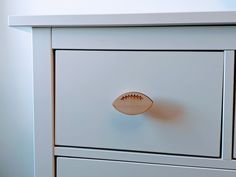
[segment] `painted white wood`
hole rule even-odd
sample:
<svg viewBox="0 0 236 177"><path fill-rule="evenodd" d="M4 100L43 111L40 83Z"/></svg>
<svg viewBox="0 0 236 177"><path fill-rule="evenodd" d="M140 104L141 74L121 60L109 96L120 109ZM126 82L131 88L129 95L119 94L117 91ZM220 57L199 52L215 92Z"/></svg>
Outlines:
<svg viewBox="0 0 236 177"><path fill-rule="evenodd" d="M236 47L236 12L200 12L194 13L127 14L105 15L13 16L9 17L9 26L44 27L42 28L33 28L34 74L34 114L35 144L35 177L55 177L55 172L54 156L63 156L128 161L136 162L130 163L58 158L58 177L72 177L81 175L90 177L97 176L157 176L174 176L193 177L197 176L212 177L222 176L227 177L236 176L234 171L228 171L223 169L236 169L236 159L232 160L232 156L236 157L236 120L233 126L234 51ZM121 92L139 88L151 97L157 96L158 106L166 106L171 113L176 107L180 109L182 119L148 119L146 115L135 117L124 116L113 109L111 103ZM167 52L130 52L113 51L107 52L84 52L60 51L57 75L59 79L57 85L57 145L82 146L77 148L67 147L54 147L54 62L53 49L70 49L133 50L186 50L181 52L171 52L174 56L168 58ZM137 152L109 150L114 148L141 151L149 151L158 153ZM185 167L141 164L137 162L189 166ZM222 50L217 52L187 52L187 50ZM157 56L164 59L156 59ZM234 125L234 137L232 135ZM203 167L207 169L193 167Z"/></svg>
<svg viewBox="0 0 236 177"><path fill-rule="evenodd" d="M60 145L90 147L154 152L203 156L209 156L220 157L221 130L221 119L223 72L223 52L153 52L111 51L65 51L61 50L56 52L56 144ZM128 116L120 113L112 107L112 103L119 95L129 91L138 91L143 93L150 97L154 102L154 106L145 114L134 116Z"/></svg>
<svg viewBox="0 0 236 177"><path fill-rule="evenodd" d="M234 156L234 161L236 158L236 121L234 116L234 154L233 152Z"/></svg>
<svg viewBox="0 0 236 177"><path fill-rule="evenodd" d="M179 177L236 177L236 170L226 170L212 169L189 167L172 166L166 165L160 165L148 164L136 163L124 162L112 161L96 160L86 159L64 158L58 158L57 161L58 166L57 171L57 176L60 177L69 177L67 176L74 177L82 176L89 177L129 177L133 176L138 177L170 177L174 176Z"/></svg>
<svg viewBox="0 0 236 177"><path fill-rule="evenodd" d="M34 88L34 150L35 158L34 156L35 164L35 177L54 177L54 128L54 124L53 93L53 56L51 46L51 28L33 28L33 56Z"/></svg>
<svg viewBox="0 0 236 177"><path fill-rule="evenodd" d="M9 26L35 26L40 27L62 26L66 27L71 26L170 26L175 25L173 26L180 25L227 25L232 24L230 25L236 24L235 15L236 17L236 12L196 12L174 13L163 13L147 14L118 14L96 15L61 15L39 16L9 16Z"/></svg>
<svg viewBox="0 0 236 177"><path fill-rule="evenodd" d="M234 55L234 51L225 51L224 54L224 85L223 104L224 104L223 109L223 139L222 158L227 160L231 160L232 158L232 151L233 151L232 147L233 141L232 143L233 137L233 114L234 108L233 110L234 94Z"/></svg>
<svg viewBox="0 0 236 177"><path fill-rule="evenodd" d="M234 108L234 137L233 150L234 152L233 153L234 159L236 162L236 111L235 113L236 109L236 105L234 100L234 105L235 103ZM234 96L234 99L236 99L236 93ZM235 93L235 90L234 91Z"/></svg>
<svg viewBox="0 0 236 177"><path fill-rule="evenodd" d="M215 50L236 49L236 26L219 26L215 27L203 26L194 27L190 26L191 27L130 27L108 28L53 28L52 37L52 47L56 49L123 49L127 50L131 49L136 50L205 50Z"/></svg>
<svg viewBox="0 0 236 177"><path fill-rule="evenodd" d="M236 159L236 119L234 115L234 154L233 152L234 156L235 161Z"/></svg>
<svg viewBox="0 0 236 177"><path fill-rule="evenodd" d="M197 157L183 156L179 155L173 156L161 154L138 153L133 152L119 151L102 150L81 148L61 147L55 147L55 155L58 156L74 157L83 158L104 159L105 160L118 160L123 161L138 162L149 163L158 164L179 165L183 166L204 167L208 168L231 169L235 169L236 171L236 161L228 160L223 160L219 158L213 158Z"/></svg>

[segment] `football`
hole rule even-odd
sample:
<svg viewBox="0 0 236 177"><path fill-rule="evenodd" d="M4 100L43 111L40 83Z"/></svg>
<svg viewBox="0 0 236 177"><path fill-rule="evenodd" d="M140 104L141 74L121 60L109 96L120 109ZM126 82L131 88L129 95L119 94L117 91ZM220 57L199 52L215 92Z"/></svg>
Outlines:
<svg viewBox="0 0 236 177"><path fill-rule="evenodd" d="M136 115L141 114L145 112L150 108L152 107L153 103L153 102L149 97L142 93L138 92L127 92L117 97L113 103L114 108L120 112L124 114L131 115Z"/></svg>

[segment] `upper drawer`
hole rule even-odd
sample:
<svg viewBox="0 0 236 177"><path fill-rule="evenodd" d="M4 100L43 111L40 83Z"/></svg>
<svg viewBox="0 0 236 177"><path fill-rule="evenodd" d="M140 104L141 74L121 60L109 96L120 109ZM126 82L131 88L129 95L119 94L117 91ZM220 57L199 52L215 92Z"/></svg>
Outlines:
<svg viewBox="0 0 236 177"><path fill-rule="evenodd" d="M89 147L162 153L180 154L220 157L221 127L222 87L223 69L223 52L199 52L129 51L65 51L61 50L56 52L56 127L55 141L56 145L61 145L81 147ZM130 91L137 91L143 93L153 100L153 105L146 113L134 116L125 115L117 111L112 105L113 101L121 94Z"/></svg>

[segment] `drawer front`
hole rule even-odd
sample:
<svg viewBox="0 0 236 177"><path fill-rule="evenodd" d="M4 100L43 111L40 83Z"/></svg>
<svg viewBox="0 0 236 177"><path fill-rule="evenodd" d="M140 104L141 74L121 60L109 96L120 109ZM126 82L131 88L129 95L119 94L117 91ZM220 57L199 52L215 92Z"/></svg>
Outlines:
<svg viewBox="0 0 236 177"><path fill-rule="evenodd" d="M76 177L80 176L87 177L133 177L131 176L140 177L170 177L174 176L179 177L236 177L236 171L232 170L207 169L202 168L190 167L181 167L165 165L161 165L147 164L138 163L122 162L115 161L93 160L86 159L64 158L57 158L57 177Z"/></svg>
<svg viewBox="0 0 236 177"><path fill-rule="evenodd" d="M128 51L65 51L61 50L56 52L56 127L55 141L56 145L101 148L120 150L140 151L160 153L220 157L221 130L222 85L223 71L223 52L200 52ZM112 105L113 101L121 94L130 91L137 91L143 93L153 100L153 105L147 112L137 115L127 115L119 112Z"/></svg>
<svg viewBox="0 0 236 177"><path fill-rule="evenodd" d="M234 149L234 157L236 160L236 118L235 116L234 118L234 147L233 145ZM236 116L236 114L234 115Z"/></svg>

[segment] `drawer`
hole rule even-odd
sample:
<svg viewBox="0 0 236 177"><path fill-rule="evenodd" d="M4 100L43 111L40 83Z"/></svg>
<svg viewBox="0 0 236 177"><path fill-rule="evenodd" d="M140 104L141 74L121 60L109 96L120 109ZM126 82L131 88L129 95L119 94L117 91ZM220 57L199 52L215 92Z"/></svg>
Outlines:
<svg viewBox="0 0 236 177"><path fill-rule="evenodd" d="M236 119L234 116L234 146L233 144L234 150L234 157L236 160ZM235 115L236 115L236 114L235 113Z"/></svg>
<svg viewBox="0 0 236 177"><path fill-rule="evenodd" d="M170 177L174 176L179 177L236 177L236 170L225 170L213 169L190 167L183 167L164 165L145 164L139 163L122 162L114 161L95 160L87 159L65 158L57 158L57 177L76 177L80 176L87 177L133 177L131 176L140 177Z"/></svg>
<svg viewBox="0 0 236 177"><path fill-rule="evenodd" d="M55 145L60 146L87 147L117 150L187 155L214 157L220 157L222 107L223 57L223 52L179 51L88 51L56 50L55 82L56 96ZM124 114L116 110L112 105L115 99L121 95L130 91L134 91L145 94L144 100L152 100L152 105L146 112L136 115L130 115Z"/></svg>

